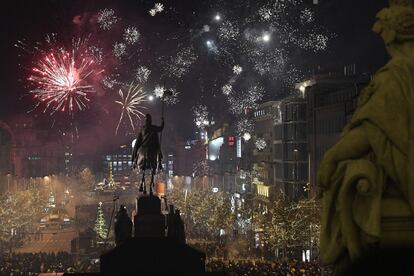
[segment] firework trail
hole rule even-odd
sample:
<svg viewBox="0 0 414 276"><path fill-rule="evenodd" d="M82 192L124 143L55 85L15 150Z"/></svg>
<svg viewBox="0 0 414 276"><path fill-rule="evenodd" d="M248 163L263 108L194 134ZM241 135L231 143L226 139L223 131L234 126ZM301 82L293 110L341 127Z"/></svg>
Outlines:
<svg viewBox="0 0 414 276"><path fill-rule="evenodd" d="M119 120L115 131L115 135L117 135L119 130L120 125L123 120L124 116L128 117L130 124L133 130L135 130L135 126L134 123L133 118L139 118L145 114L139 110L146 108L141 104L146 101L148 95L143 91L140 85L135 85L134 83L130 83L127 93L124 93L121 88L119 91L120 100L114 102L121 105L121 112Z"/></svg>

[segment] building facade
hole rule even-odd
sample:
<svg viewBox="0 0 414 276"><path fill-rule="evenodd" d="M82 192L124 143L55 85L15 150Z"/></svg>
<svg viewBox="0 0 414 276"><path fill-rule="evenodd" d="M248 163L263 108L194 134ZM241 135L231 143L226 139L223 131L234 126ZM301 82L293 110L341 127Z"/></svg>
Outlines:
<svg viewBox="0 0 414 276"><path fill-rule="evenodd" d="M132 169L132 149L128 147L121 147L116 150L103 156L103 166L104 174L105 178L109 185L113 185L116 187L126 188L132 185L137 184L137 177L133 174L135 173Z"/></svg>
<svg viewBox="0 0 414 276"><path fill-rule="evenodd" d="M274 146L273 146L275 135L275 130L274 126L280 113L280 102L276 101L270 101L262 104L253 112L254 122L254 132L251 143L252 143L252 169L253 175L252 179L253 189L259 197L268 198L274 198L276 195L276 169L274 159Z"/></svg>
<svg viewBox="0 0 414 276"><path fill-rule="evenodd" d="M306 196L306 192L308 180L308 158L307 141L306 100L300 97L290 97L281 101L280 106L279 116L275 122L274 129L274 139L273 143L275 170L275 180L278 193L282 193L289 198L294 200Z"/></svg>
<svg viewBox="0 0 414 276"><path fill-rule="evenodd" d="M317 172L320 163L325 152L339 140L342 130L349 121L356 108L357 98L360 92L369 82L369 76L319 76L307 81L302 90L305 94L307 103L308 141L310 168L310 189L311 195L315 195L317 188Z"/></svg>

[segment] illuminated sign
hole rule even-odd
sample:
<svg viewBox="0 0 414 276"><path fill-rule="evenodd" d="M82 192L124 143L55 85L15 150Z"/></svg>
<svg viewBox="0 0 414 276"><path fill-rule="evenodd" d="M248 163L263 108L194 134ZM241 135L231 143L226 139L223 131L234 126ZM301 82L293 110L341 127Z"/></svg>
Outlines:
<svg viewBox="0 0 414 276"><path fill-rule="evenodd" d="M223 137L220 137L209 142L208 151L208 157L210 161L214 161L218 159L219 158L220 150L221 146L223 145L224 141Z"/></svg>
<svg viewBox="0 0 414 276"><path fill-rule="evenodd" d="M228 139L228 145L230 146L234 146L235 142L235 137L233 136L229 136Z"/></svg>
<svg viewBox="0 0 414 276"><path fill-rule="evenodd" d="M241 143L242 145L241 141L242 142L240 137L237 138L236 152L236 156L239 158L243 157L242 156L242 147Z"/></svg>

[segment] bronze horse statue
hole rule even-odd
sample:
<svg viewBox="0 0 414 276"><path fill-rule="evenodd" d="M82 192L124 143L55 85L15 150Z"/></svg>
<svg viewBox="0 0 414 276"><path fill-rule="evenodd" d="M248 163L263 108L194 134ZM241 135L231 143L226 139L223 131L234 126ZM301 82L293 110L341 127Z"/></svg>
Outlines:
<svg viewBox="0 0 414 276"><path fill-rule="evenodd" d="M154 176L156 172L157 168L162 170L161 160L162 162L162 156L158 134L158 133L162 131L164 127L164 118L162 118L161 126L152 125L152 118L150 114L146 114L145 124L139 133L135 143L132 156L133 168L138 168L141 173L142 171L142 179L140 185L139 191L146 194L145 175L145 170L150 170L151 172L150 194L152 194L154 186Z"/></svg>

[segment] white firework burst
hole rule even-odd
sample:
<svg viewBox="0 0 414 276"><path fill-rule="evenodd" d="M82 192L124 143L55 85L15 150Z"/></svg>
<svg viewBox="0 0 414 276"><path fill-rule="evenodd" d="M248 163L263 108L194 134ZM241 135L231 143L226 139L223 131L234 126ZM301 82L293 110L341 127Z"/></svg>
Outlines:
<svg viewBox="0 0 414 276"><path fill-rule="evenodd" d="M230 21L224 21L220 26L218 30L218 35L220 39L227 40L236 40L239 36L240 32L238 26L234 23Z"/></svg>
<svg viewBox="0 0 414 276"><path fill-rule="evenodd" d="M154 10L158 13L162 12L164 9L164 5L160 3L155 3L154 8Z"/></svg>
<svg viewBox="0 0 414 276"><path fill-rule="evenodd" d="M227 84L223 86L222 89L222 93L227 96L230 95L233 89L233 86L231 84Z"/></svg>
<svg viewBox="0 0 414 276"><path fill-rule="evenodd" d="M113 25L118 22L118 18L115 14L115 11L112 9L108 9L106 8L98 12L97 22L101 29L106 30L110 30Z"/></svg>
<svg viewBox="0 0 414 276"><path fill-rule="evenodd" d="M131 26L129 27L128 27L124 30L123 37L124 40L127 44L132 45L136 43L139 39L140 35L140 33L136 27Z"/></svg>
<svg viewBox="0 0 414 276"><path fill-rule="evenodd" d="M287 62L287 57L283 49L279 48L276 48L271 51L267 51L263 49L252 49L249 57L252 63L254 70L262 76L267 75L271 77L277 77L283 70Z"/></svg>
<svg viewBox="0 0 414 276"><path fill-rule="evenodd" d="M102 48L100 48L96 46L90 46L88 50L89 53L98 64L101 64L103 60L103 52Z"/></svg>
<svg viewBox="0 0 414 276"><path fill-rule="evenodd" d="M161 3L155 3L154 7L149 11L149 13L151 16L155 16L158 13L162 13L160 12L164 11L164 5Z"/></svg>
<svg viewBox="0 0 414 276"><path fill-rule="evenodd" d="M247 133L253 133L254 129L254 123L251 119L245 118L241 118L237 123L236 127L236 131L238 135L240 137Z"/></svg>
<svg viewBox="0 0 414 276"><path fill-rule="evenodd" d="M259 17L260 17L262 21L270 21L274 15L274 10L267 6L263 6L265 7L261 7L258 11Z"/></svg>
<svg viewBox="0 0 414 276"><path fill-rule="evenodd" d="M306 8L302 10L300 16L300 20L302 24L306 24L314 22L315 18L314 19L314 14L312 10L308 8Z"/></svg>
<svg viewBox="0 0 414 276"><path fill-rule="evenodd" d="M192 47L185 47L180 49L175 57L171 58L168 62L165 67L165 70L170 77L175 77L179 79L180 79L189 71L191 67L197 59L197 55Z"/></svg>
<svg viewBox="0 0 414 276"><path fill-rule="evenodd" d="M110 76L105 76L102 80L102 84L107 88L109 89L113 89L119 82L117 81L116 76L112 75L108 75Z"/></svg>
<svg viewBox="0 0 414 276"><path fill-rule="evenodd" d="M138 119L145 114L140 110L146 108L141 104L147 100L147 94L142 90L141 86L131 83L127 88L127 93L123 92L121 88L119 91L120 100L114 102L121 106L121 111L119 120L116 128L115 133L117 135L120 125L123 120L125 116L127 116L132 129L135 130L135 126L134 119Z"/></svg>
<svg viewBox="0 0 414 276"><path fill-rule="evenodd" d="M170 93L164 93L163 101L168 105L174 105L180 102L179 101L178 95L181 93L176 90L175 88L171 88L167 90Z"/></svg>
<svg viewBox="0 0 414 276"><path fill-rule="evenodd" d="M236 115L242 115L246 114L249 110L257 108L259 101L263 98L265 90L261 86L253 85L248 89L239 93L231 93L227 99L230 105L230 112Z"/></svg>
<svg viewBox="0 0 414 276"><path fill-rule="evenodd" d="M163 87L165 86L157 85L154 90L154 95L159 98L161 98L164 96L164 92L167 90Z"/></svg>
<svg viewBox="0 0 414 276"><path fill-rule="evenodd" d="M260 151L263 151L267 146L267 145L266 141L262 138L258 138L257 140L256 138L255 145L256 149Z"/></svg>
<svg viewBox="0 0 414 276"><path fill-rule="evenodd" d="M242 73L243 69L240 65L237 65L233 66L233 73L236 75L240 75Z"/></svg>
<svg viewBox="0 0 414 276"><path fill-rule="evenodd" d="M151 72L148 68L144 66L141 66L137 68L135 72L135 80L138 82L142 84L146 82L148 79L151 73Z"/></svg>
<svg viewBox="0 0 414 276"><path fill-rule="evenodd" d="M113 53L115 57L120 58L125 55L126 55L126 45L124 43L120 42L115 42L113 46Z"/></svg>
<svg viewBox="0 0 414 276"><path fill-rule="evenodd" d="M209 125L209 121L208 119L209 113L206 105L199 105L194 107L193 108L194 122L199 129L203 129L204 127Z"/></svg>

